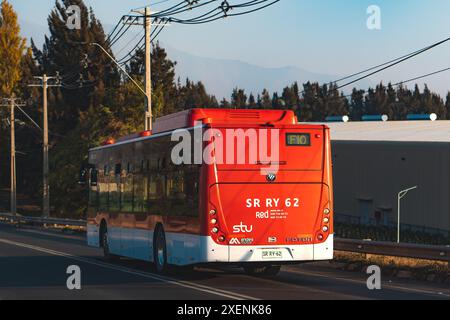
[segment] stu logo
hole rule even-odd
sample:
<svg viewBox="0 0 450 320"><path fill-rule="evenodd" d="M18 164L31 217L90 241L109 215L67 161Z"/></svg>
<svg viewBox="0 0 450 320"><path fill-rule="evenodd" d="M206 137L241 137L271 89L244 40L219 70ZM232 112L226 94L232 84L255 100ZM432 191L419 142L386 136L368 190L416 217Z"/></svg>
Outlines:
<svg viewBox="0 0 450 320"><path fill-rule="evenodd" d="M240 225L237 225L233 226L233 233L251 233L253 230L253 225L249 226L243 224L243 222L241 222Z"/></svg>

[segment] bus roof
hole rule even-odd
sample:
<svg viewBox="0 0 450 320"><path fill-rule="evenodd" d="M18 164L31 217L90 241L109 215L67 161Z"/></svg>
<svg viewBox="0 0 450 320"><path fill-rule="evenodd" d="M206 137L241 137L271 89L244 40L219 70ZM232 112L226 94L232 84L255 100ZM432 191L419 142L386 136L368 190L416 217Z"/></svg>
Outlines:
<svg viewBox="0 0 450 320"><path fill-rule="evenodd" d="M195 109L187 110L158 118L154 123L152 132L148 132L135 133L115 140L109 139L103 146L91 149L92 151L110 147L120 144L128 143L139 140L148 139L165 134L178 129L191 128L199 125L212 124L217 126L224 125L293 125L298 125L298 120L296 114L291 110L260 110L238 109L199 109ZM325 127L323 126L316 125L316 127Z"/></svg>
<svg viewBox="0 0 450 320"><path fill-rule="evenodd" d="M290 125L297 124L297 118L294 112L290 110L259 110L237 109L191 109L162 117L157 119L154 124L153 133L155 134L183 128L187 128L194 127L198 121L203 124L253 124L260 125L267 124Z"/></svg>

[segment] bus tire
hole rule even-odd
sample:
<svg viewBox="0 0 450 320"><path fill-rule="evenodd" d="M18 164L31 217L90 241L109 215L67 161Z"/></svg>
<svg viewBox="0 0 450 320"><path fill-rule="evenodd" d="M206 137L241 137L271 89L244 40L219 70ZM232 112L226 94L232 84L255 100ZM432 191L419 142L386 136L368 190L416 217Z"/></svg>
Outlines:
<svg viewBox="0 0 450 320"><path fill-rule="evenodd" d="M110 243L106 225L103 225L101 229L101 242L103 250L104 260L111 262L118 260L119 258L118 256L111 254L110 250L109 241Z"/></svg>
<svg viewBox="0 0 450 320"><path fill-rule="evenodd" d="M159 274L163 274L167 272L167 250L165 233L162 226L157 226L154 237L153 255L156 272Z"/></svg>
<svg viewBox="0 0 450 320"><path fill-rule="evenodd" d="M281 269L281 266L245 266L244 269L245 273L251 276L268 277L272 277L277 276Z"/></svg>

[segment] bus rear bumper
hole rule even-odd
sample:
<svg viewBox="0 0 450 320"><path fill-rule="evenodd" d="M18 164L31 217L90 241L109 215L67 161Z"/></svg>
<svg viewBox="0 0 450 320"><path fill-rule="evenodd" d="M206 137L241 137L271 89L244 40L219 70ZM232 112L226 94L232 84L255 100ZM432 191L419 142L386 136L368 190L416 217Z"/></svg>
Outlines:
<svg viewBox="0 0 450 320"><path fill-rule="evenodd" d="M334 236L330 235L326 242L314 245L264 246L225 246L216 244L210 237L204 238L206 241L207 250L203 251L208 255L202 259L206 262L251 263L257 262L262 263L268 263L272 262L281 263L290 263L312 261L324 261L333 259Z"/></svg>

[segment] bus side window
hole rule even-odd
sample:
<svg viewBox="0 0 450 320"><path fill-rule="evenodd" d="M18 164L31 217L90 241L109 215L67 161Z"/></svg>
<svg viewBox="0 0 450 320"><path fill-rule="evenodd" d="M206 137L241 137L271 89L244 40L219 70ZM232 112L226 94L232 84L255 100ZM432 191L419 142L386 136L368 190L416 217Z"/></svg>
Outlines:
<svg viewBox="0 0 450 320"><path fill-rule="evenodd" d="M127 212L133 212L133 183L134 177L133 166L130 162L129 164L128 162L126 171L123 176L121 180L122 181L121 188L121 207L122 211Z"/></svg>
<svg viewBox="0 0 450 320"><path fill-rule="evenodd" d="M200 166L196 165L191 165L185 173L185 185L186 203L185 214L189 217L198 217L199 211L199 186L200 170Z"/></svg>
<svg viewBox="0 0 450 320"><path fill-rule="evenodd" d="M99 192L98 177L98 173L95 167L92 167L89 171L90 175L89 176L90 185L89 192L89 206L97 209L99 205Z"/></svg>
<svg viewBox="0 0 450 320"><path fill-rule="evenodd" d="M116 164L114 167L114 175L109 178L109 210L113 212L118 212L120 209L120 201L121 193L120 191L121 187L121 183L120 179L121 175L121 164Z"/></svg>
<svg viewBox="0 0 450 320"><path fill-rule="evenodd" d="M185 165L181 166L176 166L172 167L172 171L167 174L167 195L169 210L169 214L177 216L192 217L198 217L199 193L198 187L199 175L199 166L191 165Z"/></svg>
<svg viewBox="0 0 450 320"><path fill-rule="evenodd" d="M98 172L96 168L94 166L90 171L90 186L92 187L96 187L98 184Z"/></svg>
<svg viewBox="0 0 450 320"><path fill-rule="evenodd" d="M108 166L104 166L103 170L99 172L98 182L99 196L99 210L107 211L109 206L108 201L109 203L109 177L106 170Z"/></svg>

